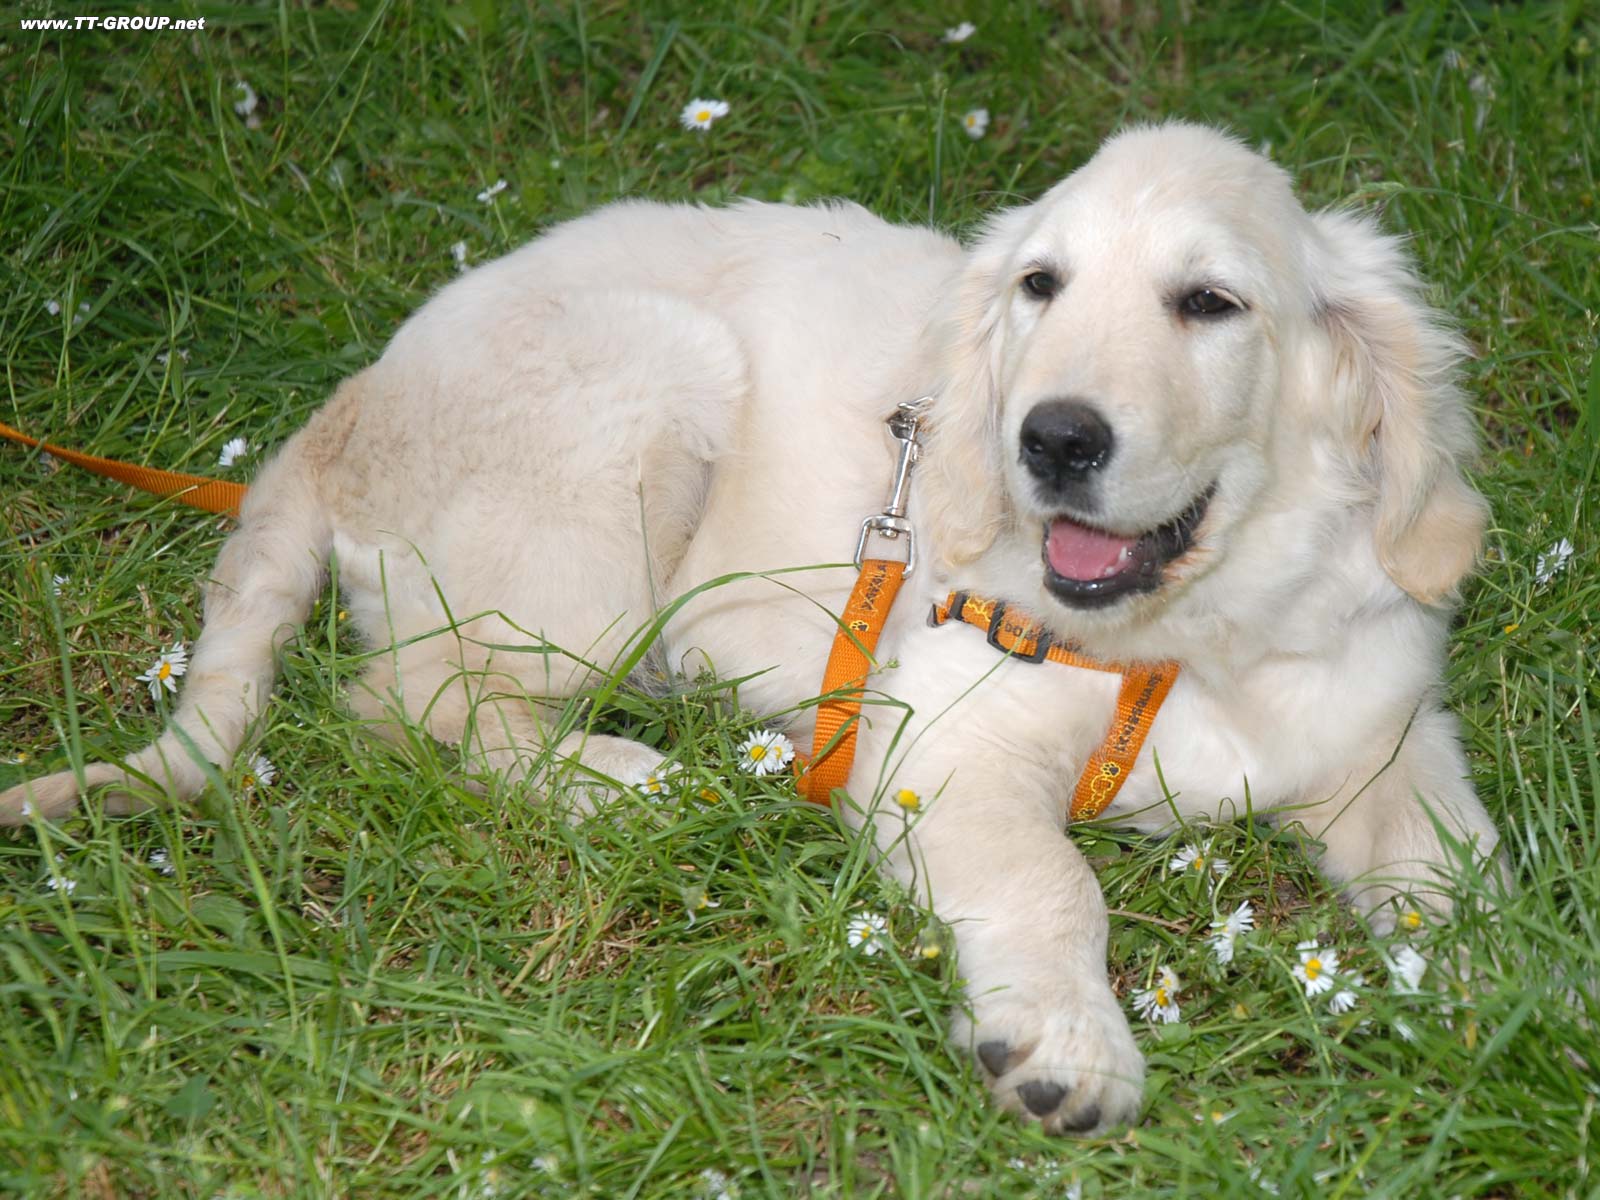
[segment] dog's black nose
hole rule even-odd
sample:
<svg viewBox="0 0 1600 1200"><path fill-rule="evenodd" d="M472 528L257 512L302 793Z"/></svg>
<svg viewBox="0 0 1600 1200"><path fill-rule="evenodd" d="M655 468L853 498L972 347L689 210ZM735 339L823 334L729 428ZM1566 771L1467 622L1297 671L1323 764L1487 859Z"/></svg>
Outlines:
<svg viewBox="0 0 1600 1200"><path fill-rule="evenodd" d="M1080 400L1060 399L1039 403L1025 416L1020 433L1020 459L1027 470L1043 483L1055 487L1086 479L1090 473L1102 469L1112 456L1114 438L1110 426L1094 408Z"/></svg>

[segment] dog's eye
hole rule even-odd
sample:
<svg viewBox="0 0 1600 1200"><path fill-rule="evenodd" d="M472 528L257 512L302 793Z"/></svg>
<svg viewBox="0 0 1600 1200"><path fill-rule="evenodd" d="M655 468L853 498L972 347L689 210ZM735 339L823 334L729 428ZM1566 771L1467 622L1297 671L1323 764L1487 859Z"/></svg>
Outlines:
<svg viewBox="0 0 1600 1200"><path fill-rule="evenodd" d="M1210 288L1199 288L1182 297L1178 304L1179 313L1189 317L1214 317L1223 316L1240 310L1241 306L1225 294Z"/></svg>
<svg viewBox="0 0 1600 1200"><path fill-rule="evenodd" d="M1056 276L1047 271L1037 270L1024 276L1022 280L1022 288L1026 294L1035 299L1048 300L1056 294L1060 287L1060 283Z"/></svg>

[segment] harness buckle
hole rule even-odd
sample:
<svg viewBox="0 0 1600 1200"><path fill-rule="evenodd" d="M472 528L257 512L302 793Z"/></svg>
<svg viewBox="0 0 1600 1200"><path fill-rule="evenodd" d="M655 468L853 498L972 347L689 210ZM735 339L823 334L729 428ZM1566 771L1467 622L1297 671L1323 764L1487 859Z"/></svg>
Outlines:
<svg viewBox="0 0 1600 1200"><path fill-rule="evenodd" d="M905 575L909 576L913 572L916 561L916 545L914 528L906 518L886 513L869 515L863 520L854 556L854 563L857 569L861 569L865 556L866 545L870 535L876 533L890 540L895 540L903 535L906 539L907 553Z"/></svg>
<svg viewBox="0 0 1600 1200"><path fill-rule="evenodd" d="M1014 645L1010 647L1002 645L998 638L1007 609L1003 602L996 601L995 609L988 626L987 639L992 648L1011 658L1024 663L1038 664L1044 661L1053 642L1048 630L1041 625L1036 636L1036 646L1033 652L1026 654L1019 652Z"/></svg>

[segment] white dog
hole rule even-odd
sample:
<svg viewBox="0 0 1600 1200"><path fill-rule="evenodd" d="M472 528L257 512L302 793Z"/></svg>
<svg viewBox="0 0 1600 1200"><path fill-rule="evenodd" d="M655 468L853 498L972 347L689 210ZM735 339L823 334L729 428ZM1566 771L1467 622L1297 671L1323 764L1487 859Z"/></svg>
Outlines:
<svg viewBox="0 0 1600 1200"><path fill-rule="evenodd" d="M724 575L847 560L863 517L879 509L898 450L883 421L899 402L924 398L925 442L909 499L918 560L884 629L870 688L899 704L865 708L845 818L875 830L886 860L953 928L971 1002L955 1033L977 1056L999 1104L1060 1131L1102 1130L1137 1115L1143 1062L1105 974L1107 915L1095 879L1063 829L1076 778L1111 723L1117 674L1000 655L970 624L929 625L929 607L958 589L1003 601L1104 662L1174 661L1182 669L1107 817L1145 830L1254 811L1300 821L1322 843L1322 868L1378 919L1400 893L1433 895L1457 838L1489 853L1497 838L1470 786L1454 723L1437 698L1450 598L1477 552L1487 507L1460 475L1475 435L1452 376L1463 349L1426 306L1399 246L1357 215L1303 212L1284 173L1225 135L1179 123L1124 133L1036 203L997 214L970 250L930 230L890 226L852 205L799 208L747 203L721 210L624 202L563 226L444 289L263 468L207 587L205 625L171 729L123 766L100 764L14 788L0 799L5 822L66 814L84 789L109 782L108 810L132 807L201 790L200 760L231 761L273 686L275 650L307 616L334 557L347 608L379 655L354 703L380 725L410 719L502 776L554 792L581 776L626 785L658 766L659 750L555 722L559 699L594 683L670 600ZM671 667L751 677L741 697L808 738L822 669L854 571L835 567L707 588L670 614L662 639ZM874 826L874 800L904 787L924 798L909 840L900 815Z"/></svg>

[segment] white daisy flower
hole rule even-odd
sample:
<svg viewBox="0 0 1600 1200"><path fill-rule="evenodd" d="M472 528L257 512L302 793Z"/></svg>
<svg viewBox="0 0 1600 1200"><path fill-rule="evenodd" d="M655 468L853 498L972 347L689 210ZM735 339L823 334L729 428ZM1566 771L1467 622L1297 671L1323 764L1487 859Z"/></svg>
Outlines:
<svg viewBox="0 0 1600 1200"><path fill-rule="evenodd" d="M1427 960L1411 946L1400 946L1386 962L1394 990L1402 994L1414 994L1418 991L1421 979L1427 968Z"/></svg>
<svg viewBox="0 0 1600 1200"><path fill-rule="evenodd" d="M1255 926L1255 916L1253 907L1248 900L1240 903L1232 913L1215 927L1221 927L1235 937L1241 936L1253 930Z"/></svg>
<svg viewBox="0 0 1600 1200"><path fill-rule="evenodd" d="M990 122L990 114L986 108L977 108L967 112L962 118L962 125L968 136L975 140L983 137Z"/></svg>
<svg viewBox="0 0 1600 1200"><path fill-rule="evenodd" d="M77 886L77 880L53 873L45 882L45 887L49 890L68 895L72 894Z"/></svg>
<svg viewBox="0 0 1600 1200"><path fill-rule="evenodd" d="M263 787L270 786L278 776L275 766L265 755L257 754L251 758L246 771L241 780L241 789L247 792L252 791L258 786Z"/></svg>
<svg viewBox="0 0 1600 1200"><path fill-rule="evenodd" d="M780 732L763 730L752 734L739 747L739 766L747 772L758 775L774 774L784 769L794 758L793 742Z"/></svg>
<svg viewBox="0 0 1600 1200"><path fill-rule="evenodd" d="M46 301L44 306L48 314L52 316L58 316L61 311L61 305L56 299L50 299Z"/></svg>
<svg viewBox="0 0 1600 1200"><path fill-rule="evenodd" d="M720 908L720 902L711 899L705 886L695 886L684 889L684 900L688 915L688 925L692 926L695 922L697 913L710 909Z"/></svg>
<svg viewBox="0 0 1600 1200"><path fill-rule="evenodd" d="M1417 1040L1415 1031L1410 1025L1403 1020L1398 1019L1393 1022L1393 1027L1397 1035L1401 1037L1405 1042L1411 1043Z"/></svg>
<svg viewBox="0 0 1600 1200"><path fill-rule="evenodd" d="M506 179L500 178L492 185L477 194L477 200L482 203L493 203L496 197L509 188Z"/></svg>
<svg viewBox="0 0 1600 1200"><path fill-rule="evenodd" d="M874 913L866 913L854 917L848 922L846 933L847 944L869 956L877 955L888 943L888 923L885 916Z"/></svg>
<svg viewBox="0 0 1600 1200"><path fill-rule="evenodd" d="M450 252L458 271L466 270L468 251L465 240L458 240L451 245Z"/></svg>
<svg viewBox="0 0 1600 1200"><path fill-rule="evenodd" d="M91 310L91 305L87 302L81 302L78 306L78 310L73 318L74 325L82 322L89 314Z"/></svg>
<svg viewBox="0 0 1600 1200"><path fill-rule="evenodd" d="M1227 860L1209 855L1209 842L1201 845L1187 845L1169 861L1169 871L1176 873L1185 872L1201 874L1208 870L1214 875L1220 876L1227 871L1229 864Z"/></svg>
<svg viewBox="0 0 1600 1200"><path fill-rule="evenodd" d="M163 876L173 876L176 868L171 864L169 851L164 848L157 848L150 853L148 860L150 866Z"/></svg>
<svg viewBox="0 0 1600 1200"><path fill-rule="evenodd" d="M1236 941L1254 928L1255 920L1253 908L1249 902L1245 901L1223 920L1211 923L1212 933L1208 940L1216 960L1221 965L1228 965L1233 960Z"/></svg>
<svg viewBox="0 0 1600 1200"><path fill-rule="evenodd" d="M1535 573L1536 583L1546 584L1567 565L1574 552L1574 547L1569 539L1563 538L1538 556Z"/></svg>
<svg viewBox="0 0 1600 1200"><path fill-rule="evenodd" d="M172 352L164 351L159 353L155 356L155 360L161 365L166 366L170 361ZM190 351L186 348L181 348L177 352L180 359L186 363L190 357Z"/></svg>
<svg viewBox="0 0 1600 1200"><path fill-rule="evenodd" d="M675 778L681 771L680 764L664 761L638 778L634 785L643 793L650 796L663 796L668 794L675 785Z"/></svg>
<svg viewBox="0 0 1600 1200"><path fill-rule="evenodd" d="M1180 1010L1177 998L1181 986L1178 977L1170 968L1163 966L1157 971L1157 978L1153 987L1136 992L1131 1000L1138 1015L1148 1020L1160 1023L1176 1023L1180 1017Z"/></svg>
<svg viewBox="0 0 1600 1200"><path fill-rule="evenodd" d="M147 684L153 699L159 697L163 687L172 694L177 692L176 678L187 673L188 657L184 644L180 642L163 651L147 671L136 677L137 681Z"/></svg>
<svg viewBox="0 0 1600 1200"><path fill-rule="evenodd" d="M53 595L59 597L63 591L70 583L70 577L64 574L52 574L51 589Z"/></svg>
<svg viewBox="0 0 1600 1200"><path fill-rule="evenodd" d="M729 114L731 108L727 102L719 99L696 99L691 100L680 113L680 123L687 131L706 131L717 120Z"/></svg>
<svg viewBox="0 0 1600 1200"><path fill-rule="evenodd" d="M706 1200L735 1200L738 1194L738 1188L731 1183L725 1172L708 1167L700 1173L699 1180L700 1185L698 1194Z"/></svg>
<svg viewBox="0 0 1600 1200"><path fill-rule="evenodd" d="M1299 942L1300 964L1293 968L1293 976L1304 984L1306 996L1317 996L1331 989L1335 982L1334 977L1339 965L1337 953L1333 950L1320 948L1315 940Z"/></svg>
<svg viewBox="0 0 1600 1200"><path fill-rule="evenodd" d="M238 460L246 455L249 448L247 439L240 436L227 440L222 449L218 461L218 466L226 468L232 466Z"/></svg>
<svg viewBox="0 0 1600 1200"><path fill-rule="evenodd" d="M249 84L241 80L235 82L234 91L240 96L233 104L234 110L238 116L246 118L254 113L258 105L258 95Z"/></svg>
<svg viewBox="0 0 1600 1200"><path fill-rule="evenodd" d="M969 21L963 21L959 25L945 30L942 40L946 43L957 44L968 40L976 31L976 26Z"/></svg>
<svg viewBox="0 0 1600 1200"><path fill-rule="evenodd" d="M1358 990L1364 983L1364 978L1359 972L1340 978L1339 989L1328 1000L1328 1009L1331 1014L1339 1015L1350 1011L1359 1000Z"/></svg>

